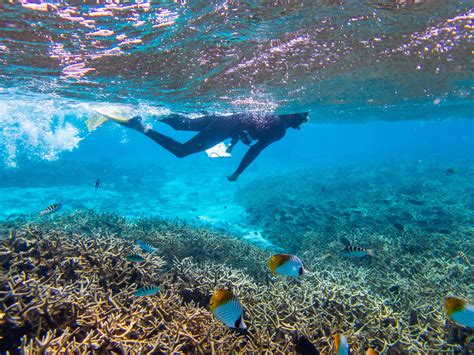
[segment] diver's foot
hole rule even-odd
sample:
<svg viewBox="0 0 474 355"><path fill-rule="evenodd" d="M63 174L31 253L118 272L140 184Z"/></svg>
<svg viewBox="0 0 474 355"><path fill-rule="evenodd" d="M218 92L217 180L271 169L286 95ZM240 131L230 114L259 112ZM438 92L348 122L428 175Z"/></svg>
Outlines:
<svg viewBox="0 0 474 355"><path fill-rule="evenodd" d="M227 175L227 179L229 182L233 182L236 181L239 175L235 173L232 174L228 176Z"/></svg>
<svg viewBox="0 0 474 355"><path fill-rule="evenodd" d="M143 133L146 131L146 127L144 125L141 117L139 116L137 116L130 119L131 120L121 122L121 124L127 127L138 131Z"/></svg>

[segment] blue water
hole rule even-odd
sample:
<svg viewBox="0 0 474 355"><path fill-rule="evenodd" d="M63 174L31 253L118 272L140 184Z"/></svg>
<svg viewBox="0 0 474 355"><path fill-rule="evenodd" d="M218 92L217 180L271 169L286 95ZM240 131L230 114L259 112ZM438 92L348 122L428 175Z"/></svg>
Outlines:
<svg viewBox="0 0 474 355"><path fill-rule="evenodd" d="M355 168L362 168L380 164L393 164L395 174L397 168L416 162L420 167L436 165L441 173L451 167L473 167L474 154L473 121L469 119L434 121L377 122L346 124L318 123L317 114L311 113L312 123L303 126L301 130L289 130L284 139L268 147L234 184L225 179L236 167L247 148L242 144L237 146L231 158L209 159L204 152L182 159L178 159L143 135L110 122L90 134L78 123L84 138L72 152L62 152L55 161L33 161L27 157L20 160L17 167L3 167L0 198L1 218L13 218L20 215L33 215L55 201L65 202L63 212L85 208L114 213L133 218L157 215L169 219L184 219L191 223L222 227L240 235L257 228L247 224L245 210L234 198L235 192L245 188L248 183L254 180L310 169L323 173L325 169L340 168L342 174L351 172ZM176 131L158 122L154 128L183 142L193 135ZM96 190L93 185L96 179L101 179L101 186Z"/></svg>
<svg viewBox="0 0 474 355"><path fill-rule="evenodd" d="M170 1L96 5L38 0L0 4L0 225L4 226L37 224L62 229L60 216L76 216L87 210L124 217L136 228L148 216L209 229L250 243L263 253L285 251L305 256L316 269L313 281L322 273L330 288L351 292L354 273L366 291L405 318L401 324L412 322L412 312L436 314L419 320L421 329L435 329L444 342L430 344L417 332L407 336L422 349L470 351L468 337L473 335L446 321L439 305L450 291L467 298L472 296L472 270L456 257L461 250L473 262L474 194L474 115L472 55L472 28L474 9L470 1L389 0L373 1ZM85 121L104 110L125 118L139 115L157 131L184 142L195 133L178 132L158 121L172 112L195 117L202 114L309 112L310 121L298 130L288 129L285 137L266 148L235 183L227 181L248 148L240 142L230 158L210 159L203 151L180 160L143 135L110 121L90 133ZM335 257L343 240L378 249L381 255L376 261L342 260ZM374 332L356 335L342 318L330 333L343 328L360 351ZM311 340L327 353L332 343L315 331ZM52 216L39 216L38 212L58 201L65 206ZM389 290L407 287L414 292L401 301ZM431 265L433 274L417 275L424 265ZM181 255L200 257L184 248ZM390 349L408 351L403 344ZM385 318L379 327L390 328ZM379 339L378 350L386 345ZM308 285L305 280L293 287Z"/></svg>

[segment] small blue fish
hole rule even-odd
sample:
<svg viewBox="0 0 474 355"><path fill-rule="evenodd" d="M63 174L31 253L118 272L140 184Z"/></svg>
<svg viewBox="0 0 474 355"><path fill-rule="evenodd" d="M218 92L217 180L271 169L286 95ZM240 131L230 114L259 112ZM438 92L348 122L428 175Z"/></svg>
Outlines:
<svg viewBox="0 0 474 355"><path fill-rule="evenodd" d="M134 253L135 254L130 254L125 258L128 260L134 262L143 262L146 260L141 255Z"/></svg>
<svg viewBox="0 0 474 355"><path fill-rule="evenodd" d="M140 248L145 252L149 253L153 253L157 252L157 249L153 247L153 246L148 243L147 243L142 240L138 240L137 243Z"/></svg>
<svg viewBox="0 0 474 355"><path fill-rule="evenodd" d="M456 169L452 167L449 168L445 170L445 175L454 175L456 173Z"/></svg>
<svg viewBox="0 0 474 355"><path fill-rule="evenodd" d="M153 285L148 285L138 289L134 292L134 296L139 297L144 296L148 296L153 295L157 293L161 290L159 286Z"/></svg>

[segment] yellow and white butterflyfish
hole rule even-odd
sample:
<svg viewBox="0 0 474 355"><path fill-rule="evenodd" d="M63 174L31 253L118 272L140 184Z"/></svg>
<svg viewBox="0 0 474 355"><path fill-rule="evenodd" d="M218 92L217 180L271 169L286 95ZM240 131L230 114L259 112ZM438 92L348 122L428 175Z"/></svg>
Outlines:
<svg viewBox="0 0 474 355"><path fill-rule="evenodd" d="M289 254L278 254L270 257L268 261L268 266L270 270L274 273L283 275L288 276L297 277L303 275L305 272L305 270L302 262L297 256Z"/></svg>
<svg viewBox="0 0 474 355"><path fill-rule="evenodd" d="M210 309L216 317L218 319L227 326L231 328L239 329L243 330L248 329L243 320L243 315L244 311L242 306L239 300L235 296L232 291L223 289L217 289L213 294L210 301Z"/></svg>
<svg viewBox="0 0 474 355"><path fill-rule="evenodd" d="M474 328L474 306L470 304L465 300L461 298L454 296L447 296L445 303L445 308L449 318L453 321L460 325L470 328Z"/></svg>
<svg viewBox="0 0 474 355"><path fill-rule="evenodd" d="M349 353L349 345L347 341L347 338L343 335L338 333L333 336L334 338L335 354L338 355L348 355Z"/></svg>

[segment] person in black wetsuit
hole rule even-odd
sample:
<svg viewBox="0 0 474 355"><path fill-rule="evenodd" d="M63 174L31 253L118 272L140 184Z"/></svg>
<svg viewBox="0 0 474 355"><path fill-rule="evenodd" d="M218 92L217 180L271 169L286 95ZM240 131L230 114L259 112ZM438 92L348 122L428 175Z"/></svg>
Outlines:
<svg viewBox="0 0 474 355"><path fill-rule="evenodd" d="M144 126L140 117L138 116L120 124L138 131L144 134L179 158L206 150L227 139L231 138L231 144L226 151L230 152L237 142L241 141L245 144L250 145L252 141L257 140L255 144L251 145L235 172L226 178L230 181L235 181L244 170L252 163L262 150L272 143L284 137L287 128L299 129L301 124L308 121L308 112L284 115L269 114L261 115L243 113L225 116L209 115L192 119L185 116L175 114L169 115L160 120L177 130L190 131L195 131L199 132L187 142L181 143L165 135Z"/></svg>

